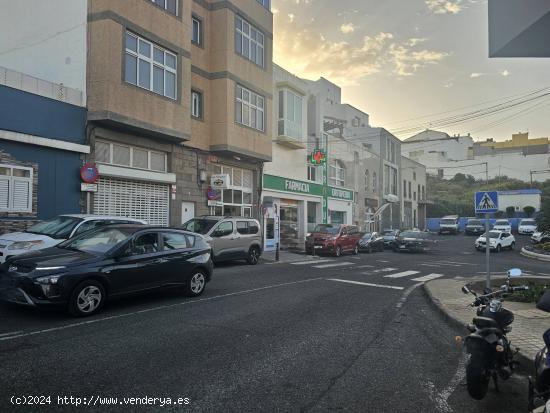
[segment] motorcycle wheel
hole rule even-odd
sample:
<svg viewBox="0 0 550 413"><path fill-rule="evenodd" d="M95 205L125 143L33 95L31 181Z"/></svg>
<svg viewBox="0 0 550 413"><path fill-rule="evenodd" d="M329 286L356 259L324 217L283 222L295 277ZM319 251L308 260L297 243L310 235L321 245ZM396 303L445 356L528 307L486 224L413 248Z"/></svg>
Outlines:
<svg viewBox="0 0 550 413"><path fill-rule="evenodd" d="M484 358L480 355L472 355L466 366L466 373L467 389L470 396L476 400L481 400L487 395L490 378L486 370Z"/></svg>

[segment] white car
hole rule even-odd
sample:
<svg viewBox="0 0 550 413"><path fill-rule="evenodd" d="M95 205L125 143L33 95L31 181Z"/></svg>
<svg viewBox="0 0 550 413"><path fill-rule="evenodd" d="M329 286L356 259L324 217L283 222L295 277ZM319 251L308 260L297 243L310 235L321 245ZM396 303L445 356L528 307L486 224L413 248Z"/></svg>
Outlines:
<svg viewBox="0 0 550 413"><path fill-rule="evenodd" d="M511 233L512 231L512 227L509 221L505 219L497 219L493 227L493 230Z"/></svg>
<svg viewBox="0 0 550 413"><path fill-rule="evenodd" d="M533 219L522 219L518 227L518 234L531 235L538 231L537 230L537 224L535 220Z"/></svg>
<svg viewBox="0 0 550 413"><path fill-rule="evenodd" d="M76 235L102 225L113 224L124 224L126 223L147 225L146 221L131 218L108 216L100 216L77 214L61 215L49 220L40 222L22 232L7 233L0 235L0 263L4 263L8 257L47 248L52 247Z"/></svg>
<svg viewBox="0 0 550 413"><path fill-rule="evenodd" d="M490 246L490 250L498 252L506 248L513 250L515 247L515 239L513 235L509 232L497 231L493 230L489 232ZM486 248L486 234L484 234L475 241L475 248L479 251L484 251Z"/></svg>
<svg viewBox="0 0 550 413"><path fill-rule="evenodd" d="M533 244L542 244L550 242L550 232L536 232L532 235L531 240Z"/></svg>

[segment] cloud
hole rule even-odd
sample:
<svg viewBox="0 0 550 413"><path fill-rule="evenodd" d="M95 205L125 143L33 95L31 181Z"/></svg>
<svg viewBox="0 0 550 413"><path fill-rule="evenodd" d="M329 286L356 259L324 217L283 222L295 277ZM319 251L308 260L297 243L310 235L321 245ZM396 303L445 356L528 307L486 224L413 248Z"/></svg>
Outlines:
<svg viewBox="0 0 550 413"><path fill-rule="evenodd" d="M356 27L352 24L354 23L346 23L341 25L340 30L343 34L348 34L354 32L354 31Z"/></svg>
<svg viewBox="0 0 550 413"><path fill-rule="evenodd" d="M485 75L484 74L484 73L475 72L470 74L470 78L477 78Z"/></svg>
<svg viewBox="0 0 550 413"><path fill-rule="evenodd" d="M510 71L509 72L506 68L505 70L503 70L499 73L503 76L506 77L510 75L511 74Z"/></svg>
<svg viewBox="0 0 550 413"><path fill-rule="evenodd" d="M425 0L425 3L431 11L435 14L458 14L463 8L462 4L462 0Z"/></svg>
<svg viewBox="0 0 550 413"><path fill-rule="evenodd" d="M449 54L418 47L425 39L410 39L403 41L397 41L392 33L382 32L369 36L365 36L358 44L345 41L332 41L310 27L293 24L280 29L274 37L275 45L275 61L283 67L300 76L308 78L317 78L321 76L343 85L355 85L362 79L370 75L382 72L386 74L398 76L410 76L429 65L438 63Z"/></svg>
<svg viewBox="0 0 550 413"><path fill-rule="evenodd" d="M293 13L289 13L288 16L290 23L293 23L295 19L295 15Z"/></svg>

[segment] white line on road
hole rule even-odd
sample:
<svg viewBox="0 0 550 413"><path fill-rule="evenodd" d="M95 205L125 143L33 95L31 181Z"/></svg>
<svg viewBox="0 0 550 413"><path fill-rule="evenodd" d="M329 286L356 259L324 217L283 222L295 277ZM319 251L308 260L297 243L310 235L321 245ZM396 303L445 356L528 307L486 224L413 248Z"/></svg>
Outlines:
<svg viewBox="0 0 550 413"><path fill-rule="evenodd" d="M445 389L438 391L432 381L428 381L423 384L426 389L429 397L436 406L438 412L443 413L452 413L453 409L448 402L449 397L453 394L459 384L464 380L465 374L465 365L466 361L464 355L459 359L459 363L455 374Z"/></svg>
<svg viewBox="0 0 550 413"><path fill-rule="evenodd" d="M433 267L439 267L442 265L438 264L428 264L424 263L419 265L422 265L420 266Z"/></svg>
<svg viewBox="0 0 550 413"><path fill-rule="evenodd" d="M376 284L360 282L356 281L337 279L328 279L328 281L332 281L351 284L365 286L380 288L393 289L398 290L402 290L405 288L403 287L394 286L388 285Z"/></svg>
<svg viewBox="0 0 550 413"><path fill-rule="evenodd" d="M367 275L376 274L380 273L396 271L398 269L394 268L382 268L384 269L380 269L364 272L362 272L362 274Z"/></svg>
<svg viewBox="0 0 550 413"><path fill-rule="evenodd" d="M445 276L442 274L437 274L433 273L425 276L413 279L411 281L424 282L436 279Z"/></svg>
<svg viewBox="0 0 550 413"><path fill-rule="evenodd" d="M354 267L356 268L374 268L374 266L372 265L360 265L358 266Z"/></svg>
<svg viewBox="0 0 550 413"><path fill-rule="evenodd" d="M351 262L342 262L340 263L326 264L320 265L316 265L312 267L320 269L328 268L344 266L349 266L355 264Z"/></svg>
<svg viewBox="0 0 550 413"><path fill-rule="evenodd" d="M418 283L410 287L405 291L400 299L396 305L396 308L399 309L403 306L408 298L408 297L415 289L424 284L421 282Z"/></svg>
<svg viewBox="0 0 550 413"><path fill-rule="evenodd" d="M388 275L385 276L385 278L401 278L406 277L412 275L418 274L420 272L418 271L406 271L402 272Z"/></svg>
<svg viewBox="0 0 550 413"><path fill-rule="evenodd" d="M377 260L379 262L384 263L388 263L391 261L383 260Z"/></svg>
<svg viewBox="0 0 550 413"><path fill-rule="evenodd" d="M270 289L305 283L315 281L326 279L322 277L308 279L272 285L246 290L193 300L160 306L145 309L133 312L111 316L75 323L65 325L41 330L32 331L11 336L5 337L0 337L0 342L3 341L13 340L19 338L32 336L59 331L97 323L104 321L108 321L161 310L189 305L195 303L211 301L213 300L252 293Z"/></svg>
<svg viewBox="0 0 550 413"><path fill-rule="evenodd" d="M294 265L305 265L316 264L326 262L331 262L334 260L329 259L326 259L322 260L312 260L296 262L292 262L289 264Z"/></svg>
<svg viewBox="0 0 550 413"><path fill-rule="evenodd" d="M22 333L22 331L17 331L13 332L5 333L0 334L0 337L3 337L10 336Z"/></svg>
<svg viewBox="0 0 550 413"><path fill-rule="evenodd" d="M435 261L442 264L448 264L446 263L452 264L465 265L476 266L477 264L461 262L447 261Z"/></svg>

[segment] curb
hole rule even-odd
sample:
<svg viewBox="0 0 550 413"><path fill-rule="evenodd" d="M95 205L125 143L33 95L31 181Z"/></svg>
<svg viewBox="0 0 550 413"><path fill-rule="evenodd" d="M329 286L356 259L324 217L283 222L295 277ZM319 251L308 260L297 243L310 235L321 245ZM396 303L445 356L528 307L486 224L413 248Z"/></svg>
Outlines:
<svg viewBox="0 0 550 413"><path fill-rule="evenodd" d="M435 298L429 289L428 284L430 283L425 283L423 286L423 290L425 294L428 298L433 307L439 312L443 319L454 327L462 330L466 330L466 325L449 311L440 303L439 299ZM525 371L529 374L534 374L534 360L532 360L520 351L520 352L516 354L516 361L520 362L519 370Z"/></svg>
<svg viewBox="0 0 550 413"><path fill-rule="evenodd" d="M529 251L524 248L522 248L521 255L525 256L526 257L536 259L541 261L550 262L550 255L539 254L534 252Z"/></svg>

